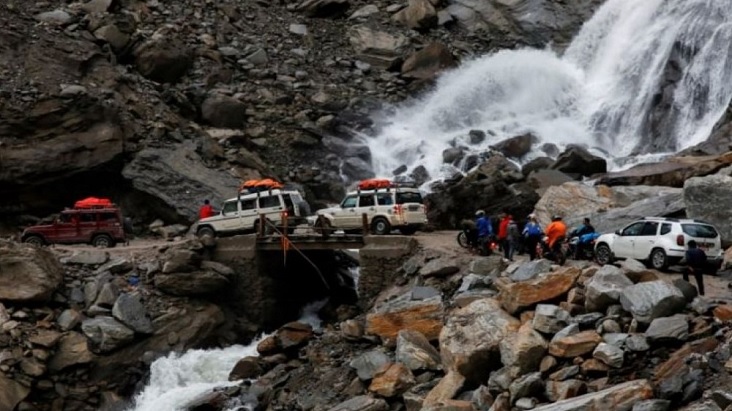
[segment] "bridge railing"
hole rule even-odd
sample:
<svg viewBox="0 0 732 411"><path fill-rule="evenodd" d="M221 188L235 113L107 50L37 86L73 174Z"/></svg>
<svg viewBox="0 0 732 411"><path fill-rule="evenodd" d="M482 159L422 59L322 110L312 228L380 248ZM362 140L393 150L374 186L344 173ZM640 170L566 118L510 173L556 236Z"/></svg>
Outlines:
<svg viewBox="0 0 732 411"><path fill-rule="evenodd" d="M263 214L259 214L259 223L257 226L257 238L263 238L277 236L287 237L295 234L295 230L301 231L299 235L312 236L319 236L325 239L338 236L343 237L348 237L350 232L357 231L359 236L368 236L370 232L367 213L363 213L361 217L361 228L353 230L345 230L332 226L325 216L319 216L314 224L305 226L299 225L290 227L286 213L282 213L279 226L270 220ZM337 234L338 231L345 231L342 235Z"/></svg>

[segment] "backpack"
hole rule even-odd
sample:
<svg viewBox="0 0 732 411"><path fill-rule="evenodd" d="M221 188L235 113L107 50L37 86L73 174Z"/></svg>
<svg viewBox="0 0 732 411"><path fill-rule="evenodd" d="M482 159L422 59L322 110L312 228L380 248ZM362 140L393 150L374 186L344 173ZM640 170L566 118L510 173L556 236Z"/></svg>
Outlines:
<svg viewBox="0 0 732 411"><path fill-rule="evenodd" d="M527 225L527 232L528 236L537 236L541 235L541 229L538 224L531 224Z"/></svg>

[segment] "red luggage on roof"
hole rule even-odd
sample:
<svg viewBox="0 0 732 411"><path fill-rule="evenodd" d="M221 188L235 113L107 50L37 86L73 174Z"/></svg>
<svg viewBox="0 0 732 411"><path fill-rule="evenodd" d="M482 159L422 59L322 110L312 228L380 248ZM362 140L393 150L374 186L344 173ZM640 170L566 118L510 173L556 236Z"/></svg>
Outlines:
<svg viewBox="0 0 732 411"><path fill-rule="evenodd" d="M363 180L359 182L358 187L359 190L371 190L383 188L387 188L391 187L391 181L387 179L366 179L368 180Z"/></svg>
<svg viewBox="0 0 732 411"><path fill-rule="evenodd" d="M82 200L76 201L73 208L85 209L94 208L104 208L113 207L113 203L107 198L88 197Z"/></svg>

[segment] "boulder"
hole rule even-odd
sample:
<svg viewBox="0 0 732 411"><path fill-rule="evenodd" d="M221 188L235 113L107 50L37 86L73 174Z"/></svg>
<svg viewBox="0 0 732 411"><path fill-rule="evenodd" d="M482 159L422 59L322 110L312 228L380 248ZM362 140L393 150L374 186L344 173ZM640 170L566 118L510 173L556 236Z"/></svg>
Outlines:
<svg viewBox="0 0 732 411"><path fill-rule="evenodd" d="M29 338L29 342L33 344L41 346L47 348L52 348L55 346L62 336L62 334L56 331L50 330L39 330L37 333Z"/></svg>
<svg viewBox="0 0 732 411"><path fill-rule="evenodd" d="M225 128L232 128L237 129L243 127L246 122L246 105L239 100L225 95L217 94L213 94L204 100L201 107L201 115L203 120L214 127Z"/></svg>
<svg viewBox="0 0 732 411"><path fill-rule="evenodd" d="M409 330L401 330L398 334L396 352L396 360L406 366L411 370L439 370L441 367L441 359L439 353L420 332Z"/></svg>
<svg viewBox="0 0 732 411"><path fill-rule="evenodd" d="M732 228L730 228L729 222L732 217L732 212L725 207L718 207L718 204L727 204L726 202L732 199L732 177L721 175L712 175L704 177L697 177L686 180L684 184L684 201L686 205L686 211L689 218L699 219L714 225L720 232L723 242L728 243L732 241Z"/></svg>
<svg viewBox="0 0 732 411"><path fill-rule="evenodd" d="M280 347L285 350L296 349L301 347L307 343L314 335L312 326L301 322L291 322L284 325L277 330L276 335Z"/></svg>
<svg viewBox="0 0 732 411"><path fill-rule="evenodd" d="M9 411L17 409L16 406L24 400L30 393L30 388L24 385L19 382L0 374L0 409Z"/></svg>
<svg viewBox="0 0 732 411"><path fill-rule="evenodd" d="M71 23L74 19L70 14L65 11L60 9L57 9L52 11L43 12L36 15L34 17L37 21L45 23L54 25L63 26Z"/></svg>
<svg viewBox="0 0 732 411"><path fill-rule="evenodd" d="M228 277L212 271L201 271L189 273L157 274L154 279L154 283L155 287L164 292L172 295L185 296L205 295L216 292L230 285L230 281Z"/></svg>
<svg viewBox="0 0 732 411"><path fill-rule="evenodd" d="M646 331L645 335L649 342L654 343L670 343L685 341L689 335L689 325L686 316L681 314L678 314L670 317L662 317L653 319Z"/></svg>
<svg viewBox="0 0 732 411"><path fill-rule="evenodd" d="M259 357L248 356L243 358L238 361L232 370L229 375L229 381L234 381L257 378L264 373L264 368L263 368Z"/></svg>
<svg viewBox="0 0 732 411"><path fill-rule="evenodd" d="M593 352L593 358L601 361L605 364L609 366L614 368L618 368L622 367L624 360L624 351L620 348L614 345L609 344L602 342L597 346Z"/></svg>
<svg viewBox="0 0 732 411"><path fill-rule="evenodd" d="M562 381L554 381L550 380L545 382L545 389L544 394L550 401L555 402L568 399L573 398L586 393L587 391L587 386L583 381L572 379Z"/></svg>
<svg viewBox="0 0 732 411"><path fill-rule="evenodd" d="M520 265L517 270L512 273L509 278L514 282L518 282L533 279L541 274L547 273L551 271L552 263L551 261L543 259L538 259L532 261L526 262Z"/></svg>
<svg viewBox="0 0 732 411"><path fill-rule="evenodd" d="M549 375L549 380L560 381L568 380L577 376L580 372L580 367L577 365L573 365L561 369Z"/></svg>
<svg viewBox="0 0 732 411"><path fill-rule="evenodd" d="M8 241L0 240L0 301L19 303L44 302L49 300L54 292L61 284L63 280L63 269L54 255L46 249L23 245Z"/></svg>
<svg viewBox="0 0 732 411"><path fill-rule="evenodd" d="M443 326L444 307L440 295L420 300L412 300L411 293L407 293L401 297L391 301L375 309L375 312L368 314L366 318L366 333L379 336L384 339L395 340L399 332L404 329L417 331L421 333L430 341L437 339Z"/></svg>
<svg viewBox="0 0 732 411"><path fill-rule="evenodd" d="M579 325L576 323L572 323L558 332L552 337L551 341L553 342L566 337L577 334L581 331L580 330Z"/></svg>
<svg viewBox="0 0 732 411"><path fill-rule="evenodd" d="M372 350L364 353L352 360L349 364L351 368L355 369L359 378L365 381L373 379L374 375L385 366L390 363L389 357L383 352L379 350Z"/></svg>
<svg viewBox="0 0 732 411"><path fill-rule="evenodd" d="M686 181L695 177L700 177L713 174L732 163L732 151L721 155L707 156L684 156L672 157L657 163L640 164L624 171L607 174L599 179L597 183L612 186L618 185L631 186L641 185L675 187L679 188L684 187Z"/></svg>
<svg viewBox="0 0 732 411"><path fill-rule="evenodd" d="M309 17L323 18L326 17L337 17L345 14L350 7L350 2L347 0L306 0L297 6L296 10L301 12Z"/></svg>
<svg viewBox="0 0 732 411"><path fill-rule="evenodd" d="M527 133L504 140L490 147L500 152L505 156L511 158L520 158L529 153L533 144L538 142L538 138L531 133Z"/></svg>
<svg viewBox="0 0 732 411"><path fill-rule="evenodd" d="M437 11L429 0L409 0L407 7L394 14L393 20L402 24L411 29L423 30L432 28L437 25L438 21Z"/></svg>
<svg viewBox="0 0 732 411"><path fill-rule="evenodd" d="M510 384L509 388L511 403L515 403L519 398L534 397L538 397L544 392L544 384L541 372L534 372L532 373L526 374L516 379Z"/></svg>
<svg viewBox="0 0 732 411"><path fill-rule="evenodd" d="M634 380L625 383L619 384L603 390L556 402L552 404L543 405L533 409L536 411L595 411L618 410L630 410L634 404L653 397L653 388L647 380Z"/></svg>
<svg viewBox="0 0 732 411"><path fill-rule="evenodd" d="M593 351L602 341L602 337L595 331L584 331L579 333L571 335L561 338L552 340L549 345L549 354L562 358L572 358L584 355Z"/></svg>
<svg viewBox="0 0 732 411"><path fill-rule="evenodd" d="M633 282L624 274L622 270L611 265L605 265L599 269L589 281L585 285L585 308L590 312L603 311L611 305L615 304L619 301L620 295L625 288L633 285Z"/></svg>
<svg viewBox="0 0 732 411"><path fill-rule="evenodd" d="M358 9L351 14L348 19L351 20L369 17L375 14L379 13L379 7L373 4L369 4L364 6L363 6Z"/></svg>
<svg viewBox="0 0 732 411"><path fill-rule="evenodd" d="M576 181L566 174L556 170L547 169L543 169L532 172L527 177L527 182L541 195L543 195L549 187L558 186L566 183Z"/></svg>
<svg viewBox="0 0 732 411"><path fill-rule="evenodd" d="M551 168L562 172L569 175L590 176L607 172L607 164L605 159L592 154L585 148L575 145L568 145L565 151L560 154Z"/></svg>
<svg viewBox="0 0 732 411"><path fill-rule="evenodd" d="M93 31L93 36L97 39L108 43L115 52L122 52L130 41L130 34L120 29L120 27L116 24L107 24Z"/></svg>
<svg viewBox="0 0 732 411"><path fill-rule="evenodd" d="M522 374L538 370L540 362L543 359L547 349L547 341L537 332L533 329L529 323L525 323L519 329L517 333L509 335L499 343L502 364L506 367L516 367Z"/></svg>
<svg viewBox="0 0 732 411"><path fill-rule="evenodd" d="M493 299L481 299L473 302L466 307L454 311L448 318L439 336L439 344L444 370L455 370L468 380L477 383L487 380L489 371L498 355L501 341L516 332L520 326L519 321L512 317L501 309L499 302Z"/></svg>
<svg viewBox="0 0 732 411"><path fill-rule="evenodd" d="M630 351L639 352L644 352L650 349L647 339L644 335L635 334L629 336L627 340L625 340L625 344L626 348Z"/></svg>
<svg viewBox="0 0 732 411"><path fill-rule="evenodd" d="M156 33L151 39L143 42L134 49L133 53L137 70L145 77L154 81L162 83L175 83L188 72L193 62L193 55L185 42L179 39L169 37L161 33Z"/></svg>
<svg viewBox="0 0 732 411"><path fill-rule="evenodd" d="M568 312L555 305L539 304L535 310L531 326L536 330L546 334L554 334L560 331L570 323L571 316Z"/></svg>
<svg viewBox="0 0 732 411"><path fill-rule="evenodd" d="M633 406L632 411L666 411L670 408L671 402L667 400L659 399L651 399L638 402Z"/></svg>
<svg viewBox="0 0 732 411"><path fill-rule="evenodd" d="M328 411L387 411L389 408L387 402L382 399L378 399L364 395L356 396L333 407L328 409Z"/></svg>
<svg viewBox="0 0 732 411"><path fill-rule="evenodd" d="M672 315L678 312L684 308L686 304L686 300L680 290L665 281L658 280L633 285L624 289L620 297L620 301L624 310L630 312L637 321L648 324L655 318L663 317Z"/></svg>
<svg viewBox="0 0 732 411"><path fill-rule="evenodd" d="M393 363L375 375L368 389L372 392L377 394L383 397L390 398L400 395L413 386L416 382L413 374L405 365L398 363Z"/></svg>
<svg viewBox="0 0 732 411"><path fill-rule="evenodd" d="M507 268L507 265L501 256L493 255L494 256L482 257L475 257L471 262L469 266L469 272L479 275L485 275L498 274Z"/></svg>
<svg viewBox="0 0 732 411"><path fill-rule="evenodd" d="M421 276L426 278L433 277L445 277L456 273L460 271L460 268L455 263L454 259L450 258L438 258L429 261L421 268L419 272Z"/></svg>
<svg viewBox="0 0 732 411"><path fill-rule="evenodd" d="M111 317L95 317L97 318L88 319L82 322L82 330L92 343L95 350L102 353L110 352L115 350L130 343L134 340L134 331L133 331Z"/></svg>
<svg viewBox="0 0 732 411"><path fill-rule="evenodd" d="M108 252L98 249L85 249L81 250L75 250L71 256L65 257L61 260L64 264L96 265L100 265L106 263L109 258Z"/></svg>
<svg viewBox="0 0 732 411"><path fill-rule="evenodd" d="M427 407L439 404L454 398L463 387L466 381L464 376L457 372L453 371L449 371L429 392L425 397L422 404L423 407Z"/></svg>
<svg viewBox="0 0 732 411"><path fill-rule="evenodd" d="M89 350L87 338L82 334L75 332L69 332L59 340L55 354L49 359L48 366L51 371L58 372L72 366L90 363L95 357L93 353Z"/></svg>
<svg viewBox="0 0 732 411"><path fill-rule="evenodd" d="M68 331L74 328L81 323L82 317L81 313L74 309L66 309L60 314L56 320L57 324L64 331Z"/></svg>
<svg viewBox="0 0 732 411"><path fill-rule="evenodd" d="M133 330L138 333L145 334L150 334L154 331L151 320L146 315L146 311L139 294L134 294L122 293L117 299L113 306L112 313L115 318Z"/></svg>
<svg viewBox="0 0 732 411"><path fill-rule="evenodd" d="M726 305L720 305L714 308L712 313L714 317L718 320L722 322L727 322L732 321L732 305L724 304Z"/></svg>
<svg viewBox="0 0 732 411"><path fill-rule="evenodd" d="M527 309L539 303L556 299L566 294L574 285L581 272L578 268L572 267L567 267L551 273L543 277L517 283L512 283L505 286L501 290L499 297L501 304L509 313L513 314L523 309Z"/></svg>
<svg viewBox="0 0 732 411"><path fill-rule="evenodd" d="M430 80L436 77L440 73L445 70L456 66L456 62L450 50L443 43L430 43L425 47L409 56L402 65L401 72L403 77L421 80Z"/></svg>
<svg viewBox="0 0 732 411"><path fill-rule="evenodd" d="M362 25L352 27L349 37L349 41L356 53L359 59L376 67L384 68L388 68L395 64L400 58L403 52L407 49L409 42L406 37L399 35L392 35L388 33L374 30Z"/></svg>

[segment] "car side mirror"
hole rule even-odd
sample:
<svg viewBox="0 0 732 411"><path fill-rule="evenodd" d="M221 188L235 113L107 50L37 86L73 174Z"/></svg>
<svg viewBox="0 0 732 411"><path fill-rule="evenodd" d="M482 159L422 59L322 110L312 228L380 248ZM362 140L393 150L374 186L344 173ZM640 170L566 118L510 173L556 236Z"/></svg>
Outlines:
<svg viewBox="0 0 732 411"><path fill-rule="evenodd" d="M615 231L615 234L621 236L622 236L622 233L620 229L619 229Z"/></svg>

